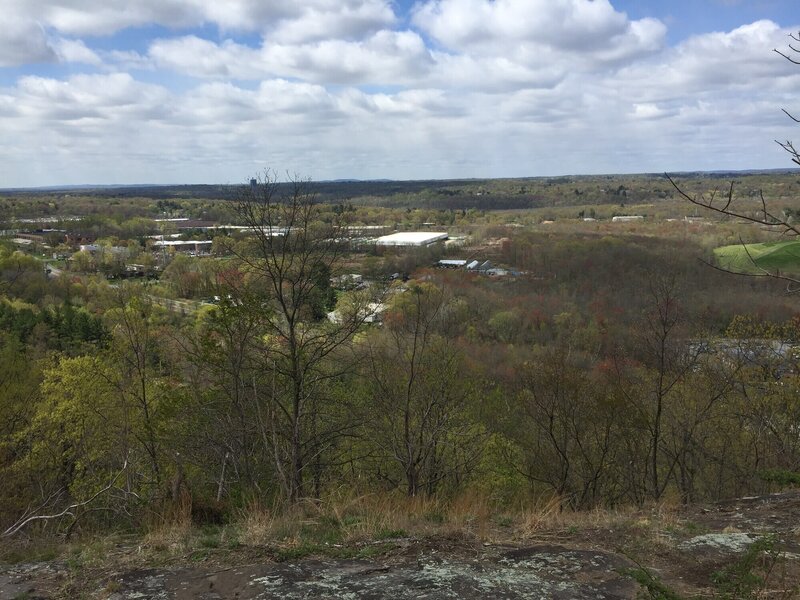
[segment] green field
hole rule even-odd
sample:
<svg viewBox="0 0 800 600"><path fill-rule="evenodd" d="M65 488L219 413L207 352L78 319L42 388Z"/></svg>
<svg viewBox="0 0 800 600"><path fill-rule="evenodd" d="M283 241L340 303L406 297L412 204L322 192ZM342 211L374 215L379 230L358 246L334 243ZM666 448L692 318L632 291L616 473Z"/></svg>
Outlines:
<svg viewBox="0 0 800 600"><path fill-rule="evenodd" d="M800 272L800 241L794 240L749 244L743 245L739 244L721 247L714 250L715 256L720 267L741 273L756 273L763 269L773 272L777 270L792 272Z"/></svg>

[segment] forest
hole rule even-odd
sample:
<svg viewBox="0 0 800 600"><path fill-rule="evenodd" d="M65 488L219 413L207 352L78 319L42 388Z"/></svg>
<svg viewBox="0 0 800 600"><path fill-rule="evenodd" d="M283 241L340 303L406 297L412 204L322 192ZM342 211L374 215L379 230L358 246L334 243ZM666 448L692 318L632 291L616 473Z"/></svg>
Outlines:
<svg viewBox="0 0 800 600"><path fill-rule="evenodd" d="M730 217L677 218L695 209L657 193L626 211L649 216L637 223L611 223L620 201L598 207L591 219L586 206L531 210L406 209L322 201L314 187L299 179L281 184L268 176L220 200L130 198L121 203L102 196L7 196L1 201L14 208L0 253L0 531L5 538L151 531L181 523L191 527L240 523L346 497L368 498L372 506L432 499L447 505L477 497L498 514L554 502L560 512L716 500L777 490L799 479L800 316L783 280L734 275L716 267L714 250L746 235L749 242L767 241L773 233ZM448 230L456 243L386 251L364 242L359 231L378 224L390 231L424 227ZM438 259L479 256L504 267L505 276L436 267ZM169 235L188 241L214 237L209 253L154 252L152 239ZM44 239L22 245L23 217L53 222ZM186 217L211 219L241 230L174 229ZM79 234L96 240L79 250L65 242ZM796 175L778 175L771 189L796 184ZM358 274L360 285L342 285L342 274Z"/></svg>

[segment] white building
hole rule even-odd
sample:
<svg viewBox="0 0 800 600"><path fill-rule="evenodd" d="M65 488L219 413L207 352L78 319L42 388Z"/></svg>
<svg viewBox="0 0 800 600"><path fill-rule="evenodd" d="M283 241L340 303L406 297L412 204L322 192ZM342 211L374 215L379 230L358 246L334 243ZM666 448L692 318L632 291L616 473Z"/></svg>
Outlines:
<svg viewBox="0 0 800 600"><path fill-rule="evenodd" d="M468 260L453 259L443 259L438 261L438 266L442 268L457 268L466 267Z"/></svg>
<svg viewBox="0 0 800 600"><path fill-rule="evenodd" d="M400 232L380 237L376 239L377 246L398 247L422 247L430 245L437 242L443 241L448 239L448 234L445 232Z"/></svg>
<svg viewBox="0 0 800 600"><path fill-rule="evenodd" d="M177 251L182 252L191 252L199 254L210 251L212 246L212 240L160 240L153 243L153 248L173 248Z"/></svg>

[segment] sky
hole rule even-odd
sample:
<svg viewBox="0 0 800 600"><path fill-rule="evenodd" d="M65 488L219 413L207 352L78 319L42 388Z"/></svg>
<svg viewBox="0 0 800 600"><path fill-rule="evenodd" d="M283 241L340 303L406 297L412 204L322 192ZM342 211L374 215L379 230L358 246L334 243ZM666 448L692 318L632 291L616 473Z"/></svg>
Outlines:
<svg viewBox="0 0 800 600"><path fill-rule="evenodd" d="M0 0L0 188L88 184L182 183L241 183L267 169L314 179L441 179L791 167L791 162L774 140L791 140L800 130L780 109L800 112L800 68L772 51L790 52L790 34L800 32L800 1L791 0Z"/></svg>

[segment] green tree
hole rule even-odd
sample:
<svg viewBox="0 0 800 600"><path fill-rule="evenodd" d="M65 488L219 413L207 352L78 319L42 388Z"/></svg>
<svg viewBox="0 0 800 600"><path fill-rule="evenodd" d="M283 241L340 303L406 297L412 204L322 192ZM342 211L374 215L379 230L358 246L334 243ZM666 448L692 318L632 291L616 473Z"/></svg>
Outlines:
<svg viewBox="0 0 800 600"><path fill-rule="evenodd" d="M161 376L165 373L168 361L165 350L166 341L155 321L156 312L149 300L130 287L120 288L119 300L120 306L106 312L105 319L111 334L109 358L114 367L109 373L107 380L115 388L126 413L126 419L136 424L135 437L147 458L149 484L158 488L164 479L162 463L163 451L161 424L165 416L164 409L167 399L168 388Z"/></svg>

